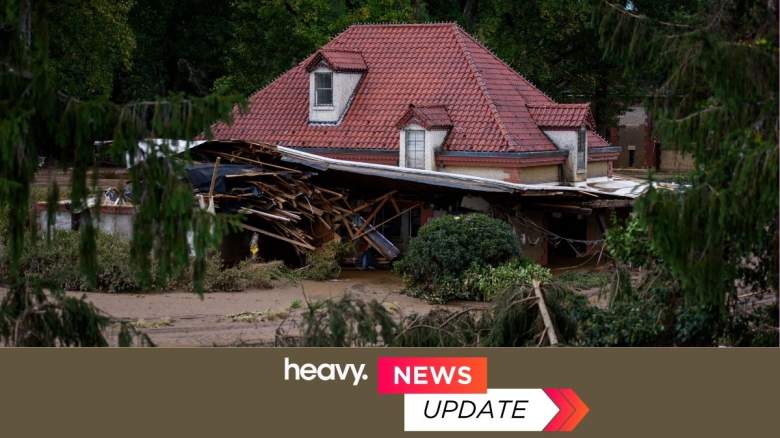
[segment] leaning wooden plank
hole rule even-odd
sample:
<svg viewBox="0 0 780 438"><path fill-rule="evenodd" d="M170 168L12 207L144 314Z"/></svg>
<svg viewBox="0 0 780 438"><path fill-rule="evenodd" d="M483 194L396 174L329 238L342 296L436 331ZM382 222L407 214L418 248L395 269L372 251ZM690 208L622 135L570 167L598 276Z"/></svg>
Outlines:
<svg viewBox="0 0 780 438"><path fill-rule="evenodd" d="M376 206L372 212L365 220L365 221L357 231L358 234L362 232L372 221L375 217L381 210L387 202L390 197L395 192L392 192L383 196L381 200Z"/></svg>
<svg viewBox="0 0 780 438"><path fill-rule="evenodd" d="M289 243L312 251L317 249L311 245L301 242L296 241L292 239L287 238L280 235L263 230L246 224L241 224L242 228L272 237Z"/></svg>
<svg viewBox="0 0 780 438"><path fill-rule="evenodd" d="M243 161L264 166L266 166L284 170L297 173L302 173L302 171L286 167L268 163L250 158L237 155L224 153L215 151L210 152L212 153L225 158L229 160L236 160Z"/></svg>
<svg viewBox="0 0 780 438"><path fill-rule="evenodd" d="M286 217L281 216L268 213L262 211L244 207L243 207L238 210L239 213L251 214L263 217L270 219L279 220L286 222L290 222L291 219Z"/></svg>
<svg viewBox="0 0 780 438"><path fill-rule="evenodd" d="M558 341L553 324L544 299L540 286L540 282L537 280L533 280L532 284L535 294L538 299L538 304L547 333L549 337L550 345L554 346L558 344Z"/></svg>
<svg viewBox="0 0 780 438"><path fill-rule="evenodd" d="M394 197L390 197L390 202L394 209L396 213L400 213L401 210Z"/></svg>
<svg viewBox="0 0 780 438"><path fill-rule="evenodd" d="M393 220L410 211L415 208L419 207L422 204L417 203L412 206L404 210L399 212L395 215L375 225L368 226L368 229L361 232L352 239L352 241L368 233L377 229L383 225Z"/></svg>

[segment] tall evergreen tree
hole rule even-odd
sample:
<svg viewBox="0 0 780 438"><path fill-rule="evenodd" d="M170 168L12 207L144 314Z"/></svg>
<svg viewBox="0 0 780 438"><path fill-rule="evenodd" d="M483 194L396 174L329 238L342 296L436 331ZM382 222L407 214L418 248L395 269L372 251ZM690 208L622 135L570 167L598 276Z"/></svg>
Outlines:
<svg viewBox="0 0 780 438"><path fill-rule="evenodd" d="M650 2L629 2L627 7L607 1L601 3L601 34L607 50L658 79L654 92L647 103L656 126L655 134L664 145L672 145L693 155L696 169L677 191L653 190L645 195L637 207L641 220L647 225L652 242L689 301L706 305L725 316L740 290L778 290L778 32L776 3L744 0L688 1L678 7L660 8Z"/></svg>
<svg viewBox="0 0 780 438"><path fill-rule="evenodd" d="M186 237L188 232L194 232L194 268L196 284L202 277L206 250L215 243L210 230L219 230L221 223L209 215L193 208L191 190L182 179L182 161L174 159L157 159L171 157L170 148L165 144L143 151L139 149L139 141L149 137L178 138L187 139L203 132L220 116L227 117L235 99L224 97L189 99L174 96L164 101L142 101L118 106L102 96L79 99L62 90L68 84L52 65L48 30L52 14L49 3L20 0L8 3L0 12L0 188L0 212L8 226L4 236L9 274L9 289L0 302L0 343L15 345L107 345L102 330L111 320L84 300L69 297L43 280L35 281L24 275L21 263L27 239L35 238L36 224L30 217L30 188L37 166L37 158L42 146L47 144L50 152L60 156L73 168L71 199L74 210L84 208L91 193L96 193L96 181L87 182L87 170L96 164L95 141L114 138L110 150L114 158L122 160L128 155L130 163L136 163L142 151L147 158L131 169L137 215L132 245L132 259L142 278L149 282L152 259L155 264L157 278L162 281L181 274L190 262L190 250ZM82 224L80 268L87 280L95 281L95 225L91 220ZM130 327L123 323L119 344L130 342ZM58 189L54 184L50 189L50 204L56 202Z"/></svg>

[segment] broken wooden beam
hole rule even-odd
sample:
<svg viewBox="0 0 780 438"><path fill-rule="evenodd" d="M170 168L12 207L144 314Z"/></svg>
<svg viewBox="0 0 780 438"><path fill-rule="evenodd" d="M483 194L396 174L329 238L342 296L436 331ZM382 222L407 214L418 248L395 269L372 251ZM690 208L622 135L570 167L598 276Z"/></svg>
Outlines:
<svg viewBox="0 0 780 438"><path fill-rule="evenodd" d="M538 304L545 328L549 338L550 345L554 346L558 344L557 336L549 313L540 286L540 282L537 280L533 280L532 285L536 296L538 300Z"/></svg>
<svg viewBox="0 0 780 438"><path fill-rule="evenodd" d="M316 249L314 246L285 237L278 234L274 233L255 227L246 224L242 224L241 227L250 231L257 232L276 239L281 240L286 242L312 251Z"/></svg>

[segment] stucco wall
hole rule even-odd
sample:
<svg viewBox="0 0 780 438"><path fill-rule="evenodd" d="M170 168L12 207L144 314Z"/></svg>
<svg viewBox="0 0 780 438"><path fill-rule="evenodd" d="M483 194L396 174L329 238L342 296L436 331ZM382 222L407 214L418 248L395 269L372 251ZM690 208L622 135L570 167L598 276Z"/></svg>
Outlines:
<svg viewBox="0 0 780 438"><path fill-rule="evenodd" d="M616 167L623 168L646 168L652 166L652 158L647 156L648 152L650 139L647 127L643 126L625 126L618 129L617 145L622 146L623 148L615 164ZM635 147L634 154L634 161L632 165L629 159L631 146Z"/></svg>
<svg viewBox="0 0 780 438"><path fill-rule="evenodd" d="M559 182L560 180L559 174L560 172L560 166L555 165L553 166L542 166L522 168L519 171L520 182L529 184Z"/></svg>
<svg viewBox="0 0 780 438"><path fill-rule="evenodd" d="M314 107L314 73L319 72L330 72L332 71L324 67L319 67L309 74L309 121L323 123L334 123L339 121L347 108L350 99L362 75L359 73L349 73L333 72L333 105L326 107Z"/></svg>
<svg viewBox="0 0 780 438"><path fill-rule="evenodd" d="M469 167L449 166L438 170L443 172L450 173L469 175L500 180L509 181L511 176L506 170L498 168L476 167Z"/></svg>
<svg viewBox="0 0 780 438"><path fill-rule="evenodd" d="M598 162L592 162L588 163L587 178L608 176L609 168L608 162L604 161Z"/></svg>
<svg viewBox="0 0 780 438"><path fill-rule="evenodd" d="M577 172L577 158L578 132L574 130L545 130L544 132L553 143L561 149L568 151L568 156L566 161L563 166L565 180L570 181L578 181L586 179L586 172ZM586 141L586 164L587 162L587 139Z"/></svg>
<svg viewBox="0 0 780 438"><path fill-rule="evenodd" d="M410 124L400 130L399 139L399 167L406 167L405 150L406 143L405 138L407 129L418 130L425 130L425 170L436 170L435 161L435 154L440 148L447 134L447 130L426 130L422 127L416 124Z"/></svg>

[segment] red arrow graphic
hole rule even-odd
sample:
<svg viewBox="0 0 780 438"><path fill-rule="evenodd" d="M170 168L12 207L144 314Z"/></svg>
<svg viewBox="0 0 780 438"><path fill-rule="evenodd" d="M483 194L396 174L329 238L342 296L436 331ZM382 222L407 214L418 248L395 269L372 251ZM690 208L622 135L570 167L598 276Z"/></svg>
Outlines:
<svg viewBox="0 0 780 438"><path fill-rule="evenodd" d="M574 407L574 412L566 421L560 430L568 432L574 430L580 422L589 412L589 408L571 388L561 388L560 391Z"/></svg>
<svg viewBox="0 0 780 438"><path fill-rule="evenodd" d="M553 418L543 430L548 432L555 431L569 432L575 429L582 419L586 416L589 411L588 407L571 388L544 388L543 390L559 409L558 413Z"/></svg>

